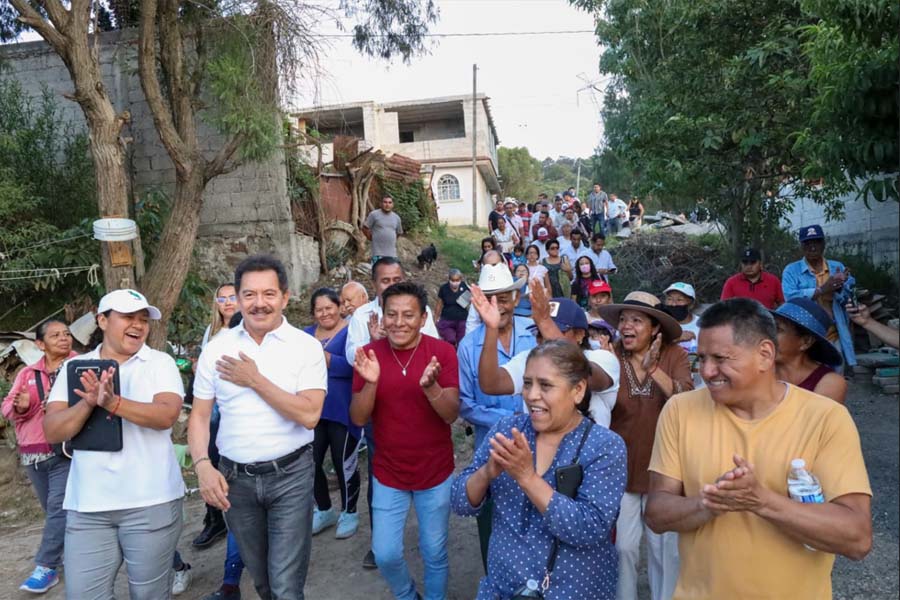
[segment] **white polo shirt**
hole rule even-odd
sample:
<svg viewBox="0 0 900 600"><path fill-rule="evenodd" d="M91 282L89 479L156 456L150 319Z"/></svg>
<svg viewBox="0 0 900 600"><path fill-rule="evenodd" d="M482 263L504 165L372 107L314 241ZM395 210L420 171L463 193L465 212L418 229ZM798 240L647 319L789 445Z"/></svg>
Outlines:
<svg viewBox="0 0 900 600"><path fill-rule="evenodd" d="M348 327L347 341L345 348L345 357L352 366L355 360L356 349L364 346L371 341L368 326L369 316L374 312L380 319L383 315L382 308L377 297L371 301L357 308L352 315ZM431 308L426 306L427 319L420 332L435 338L441 339L436 329Z"/></svg>
<svg viewBox="0 0 900 600"><path fill-rule="evenodd" d="M139 426L123 418L122 423L123 449L117 452L74 451L67 482L63 509L87 513L137 508L162 504L184 496L185 487L171 439L171 429L160 430ZM137 353L119 367L121 397L137 402L151 403L156 394L169 392L183 398L184 390L182 380L174 360L168 355L144 345ZM68 402L67 368L63 365L48 398L48 402ZM93 351L73 359L100 359L100 346Z"/></svg>
<svg viewBox="0 0 900 600"><path fill-rule="evenodd" d="M260 373L281 389L293 394L310 389L327 390L327 372L325 359L321 344L315 338L283 321L279 327L265 335L261 344L257 344L245 329L243 322L234 328L222 331L209 342L199 357L193 388L195 399L216 400L221 417L216 443L221 455L239 463L249 463L276 459L312 442L314 435L313 431L283 417L253 390L223 380L216 368L216 363L223 355L238 358L240 351L255 361Z"/></svg>
<svg viewBox="0 0 900 600"><path fill-rule="evenodd" d="M598 425L608 428L611 420L611 412L615 404L619 387L620 367L617 357L612 353L605 350L584 350L585 357L604 371L612 379L612 384L608 389L601 391L592 391L589 406L589 412L592 419ZM519 353L501 367L509 373L514 385L514 394L522 394L527 358L530 350ZM523 398L524 410L527 414L528 410Z"/></svg>

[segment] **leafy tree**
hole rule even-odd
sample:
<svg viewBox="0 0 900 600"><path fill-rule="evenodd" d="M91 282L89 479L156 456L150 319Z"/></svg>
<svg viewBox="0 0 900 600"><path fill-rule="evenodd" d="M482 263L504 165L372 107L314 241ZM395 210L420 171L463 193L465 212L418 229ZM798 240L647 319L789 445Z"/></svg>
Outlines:
<svg viewBox="0 0 900 600"><path fill-rule="evenodd" d="M176 304L188 271L199 225L203 191L213 178L271 154L280 142L279 92L291 92L299 76L317 67L318 49L314 26L322 16L346 17L356 25L354 43L364 52L386 58L396 53L406 59L422 49L424 33L437 16L432 0L384 0L342 1L337 13L299 0L222 0L200 4L186 0L115 0L94 14L92 0L42 0L39 11L30 0L10 0L20 22L42 36L67 65L76 92L72 95L83 111L90 134L92 153L97 175L97 198L100 214L128 214L125 150L121 134L131 114L116 111L107 93L90 36L95 16L98 24L115 28L138 24L138 68L141 84L158 134L174 167L176 180L171 209L154 258L140 284L147 297L163 312L163 324L151 332L150 345L162 347L166 333L165 325ZM131 268L113 268L104 250L104 279L107 290L136 283ZM200 142L198 132L201 119L211 123L224 135L221 146L208 152Z"/></svg>
<svg viewBox="0 0 900 600"><path fill-rule="evenodd" d="M523 147L507 148L501 146L498 150L499 172L502 183L502 196L507 197L513 197L521 201L533 202L539 192L542 178L542 169L541 164L538 160L531 156L527 148Z"/></svg>

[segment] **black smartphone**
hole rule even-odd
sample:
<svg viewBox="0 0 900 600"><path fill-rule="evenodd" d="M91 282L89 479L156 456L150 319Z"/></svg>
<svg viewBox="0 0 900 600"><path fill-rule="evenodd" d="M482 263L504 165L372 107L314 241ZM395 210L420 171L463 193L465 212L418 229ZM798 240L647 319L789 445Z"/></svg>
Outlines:
<svg viewBox="0 0 900 600"><path fill-rule="evenodd" d="M578 488L582 480L583 474L582 466L576 463L559 467L555 470L556 484L557 491L571 498L575 498L577 494Z"/></svg>

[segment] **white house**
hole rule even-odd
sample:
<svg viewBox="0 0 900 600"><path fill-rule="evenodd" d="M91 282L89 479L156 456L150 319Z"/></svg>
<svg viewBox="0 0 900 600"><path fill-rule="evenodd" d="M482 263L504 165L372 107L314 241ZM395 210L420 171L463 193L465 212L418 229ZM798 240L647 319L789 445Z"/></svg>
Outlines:
<svg viewBox="0 0 900 600"><path fill-rule="evenodd" d="M398 153L421 162L423 175L431 174L432 190L437 201L439 220L452 225L474 224L485 227L491 207L491 195L500 193L497 151L498 139L487 96L480 94L475 98L475 148L476 162L474 212L472 187L473 96L454 96L386 103L366 102L310 107L292 114L301 129L315 128L326 141L337 135L349 135L362 139L367 144L388 154ZM328 143L323 146L323 161L330 162L333 156L333 145Z"/></svg>

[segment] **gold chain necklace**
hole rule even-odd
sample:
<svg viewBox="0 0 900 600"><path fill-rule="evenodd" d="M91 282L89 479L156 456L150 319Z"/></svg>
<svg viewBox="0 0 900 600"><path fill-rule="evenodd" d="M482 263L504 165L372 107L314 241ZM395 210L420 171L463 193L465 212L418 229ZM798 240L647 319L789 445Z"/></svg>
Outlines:
<svg viewBox="0 0 900 600"><path fill-rule="evenodd" d="M389 347L394 358L397 363L401 368L402 375L405 377L407 374L407 368L411 362L415 355L420 343L421 343L422 336L420 333L415 347L410 357L407 361L405 365L401 363L399 359L394 351L393 347L389 343Z"/></svg>

